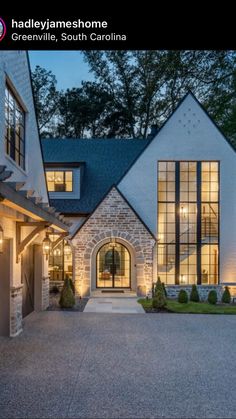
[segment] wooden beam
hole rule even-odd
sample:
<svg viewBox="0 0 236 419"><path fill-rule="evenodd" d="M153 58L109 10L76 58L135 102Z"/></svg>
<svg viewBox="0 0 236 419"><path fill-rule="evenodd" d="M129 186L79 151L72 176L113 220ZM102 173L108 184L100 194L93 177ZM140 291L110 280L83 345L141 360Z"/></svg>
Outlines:
<svg viewBox="0 0 236 419"><path fill-rule="evenodd" d="M4 172L6 168L6 166L4 165L0 165L0 173Z"/></svg>
<svg viewBox="0 0 236 419"><path fill-rule="evenodd" d="M20 212L38 221L44 221L54 226L60 231L67 231L68 227L61 221L55 217L53 213L57 211L55 209L49 211L36 204L30 200L25 198L21 193L23 191L16 191L8 186L6 182L0 182L0 196L5 199L1 202L5 205L15 209Z"/></svg>
<svg viewBox="0 0 236 419"><path fill-rule="evenodd" d="M50 213L56 213L56 208L49 206L49 207L45 209Z"/></svg>
<svg viewBox="0 0 236 419"><path fill-rule="evenodd" d="M0 181L3 181L11 177L13 173L12 171L6 170L1 173L0 174Z"/></svg>
<svg viewBox="0 0 236 419"><path fill-rule="evenodd" d="M25 184L25 182L6 182L7 184L8 185L14 189L14 190L19 191Z"/></svg>
<svg viewBox="0 0 236 419"><path fill-rule="evenodd" d="M25 247L31 243L38 234L46 228L48 227L48 224L44 222L16 222L16 263L18 263L20 254L24 251ZM31 231L21 242L21 228L23 227L35 227L33 231Z"/></svg>
<svg viewBox="0 0 236 419"><path fill-rule="evenodd" d="M33 189L29 189L28 191L27 189L28 197L31 197L34 193L35 191Z"/></svg>
<svg viewBox="0 0 236 419"><path fill-rule="evenodd" d="M49 227L51 225L47 223L46 223L42 221L43 222L33 222L21 221L23 222L20 222L17 224L21 227L33 227L42 225L43 226Z"/></svg>
<svg viewBox="0 0 236 419"><path fill-rule="evenodd" d="M62 240L64 240L65 237L68 236L68 233L61 233L59 237L56 241L52 243L52 250L54 250L59 244Z"/></svg>
<svg viewBox="0 0 236 419"><path fill-rule="evenodd" d="M37 204L41 203L42 199L42 197L41 196L37 196L36 199L36 204Z"/></svg>

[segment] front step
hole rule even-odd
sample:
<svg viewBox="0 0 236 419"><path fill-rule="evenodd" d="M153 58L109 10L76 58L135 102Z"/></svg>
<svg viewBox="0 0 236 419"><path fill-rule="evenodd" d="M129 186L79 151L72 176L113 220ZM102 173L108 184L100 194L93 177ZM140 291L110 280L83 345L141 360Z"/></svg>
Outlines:
<svg viewBox="0 0 236 419"><path fill-rule="evenodd" d="M113 298L137 298L137 293L133 291L129 290L120 289L112 290L104 289L100 289L102 290L96 290L91 292L91 297L94 298L104 298L108 297Z"/></svg>
<svg viewBox="0 0 236 419"><path fill-rule="evenodd" d="M105 293L124 293L124 290L103 290L100 292Z"/></svg>

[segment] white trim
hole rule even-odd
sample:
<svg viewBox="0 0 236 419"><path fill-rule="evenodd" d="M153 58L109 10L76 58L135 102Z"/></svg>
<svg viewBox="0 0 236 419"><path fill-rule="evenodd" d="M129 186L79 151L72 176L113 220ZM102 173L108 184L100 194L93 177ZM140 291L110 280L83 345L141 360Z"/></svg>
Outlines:
<svg viewBox="0 0 236 419"><path fill-rule="evenodd" d="M20 166L6 153L5 154L5 158L10 162L19 170L26 176L28 176L28 171L27 171ZM26 162L26 155L25 157L25 164Z"/></svg>

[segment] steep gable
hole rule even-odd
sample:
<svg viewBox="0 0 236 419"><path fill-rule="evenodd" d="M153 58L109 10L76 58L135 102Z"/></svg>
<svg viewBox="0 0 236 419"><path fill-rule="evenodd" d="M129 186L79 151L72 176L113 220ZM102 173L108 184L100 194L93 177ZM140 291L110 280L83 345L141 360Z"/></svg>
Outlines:
<svg viewBox="0 0 236 419"><path fill-rule="evenodd" d="M234 150L214 123L193 95L190 92L179 105L176 110L166 122L155 137L146 148L119 183L119 188L124 195L146 223L154 234L156 234L157 218L157 164L158 160L217 160L226 162L226 167L234 166L236 162L236 155Z"/></svg>

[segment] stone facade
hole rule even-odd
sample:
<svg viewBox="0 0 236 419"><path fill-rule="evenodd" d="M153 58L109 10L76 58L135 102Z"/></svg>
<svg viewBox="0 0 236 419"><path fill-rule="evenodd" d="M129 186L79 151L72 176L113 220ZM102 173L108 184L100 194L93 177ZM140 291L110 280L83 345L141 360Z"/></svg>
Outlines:
<svg viewBox="0 0 236 419"><path fill-rule="evenodd" d="M217 294L218 301L221 301L221 298L225 287L222 283L222 285L198 285L197 287L199 295L201 301L206 301L208 297L209 292L212 290L216 290ZM171 286L166 286L167 296L170 298L178 298L179 291L182 289L186 290L189 296L192 288L191 286L182 286L175 285ZM229 286L232 298L236 296L236 286Z"/></svg>
<svg viewBox="0 0 236 419"><path fill-rule="evenodd" d="M114 238L119 242L120 239L128 243L132 251L135 262L136 276L136 290L139 295L145 295L151 290L153 277L152 271L153 267L153 249L155 242L154 238L116 188L113 187L91 216L85 223L74 237L72 242L75 248L74 264L75 270L75 282L76 292L82 296L89 295L91 288L93 258L96 258L96 254L94 254L94 250L99 243L107 239Z"/></svg>
<svg viewBox="0 0 236 419"><path fill-rule="evenodd" d="M42 310L46 310L48 308L49 304L49 278L50 277L46 276L42 278Z"/></svg>
<svg viewBox="0 0 236 419"><path fill-rule="evenodd" d="M17 336L18 334L22 332L22 291L23 285L18 285L20 286L12 287L11 289L10 310L10 336L13 337Z"/></svg>

